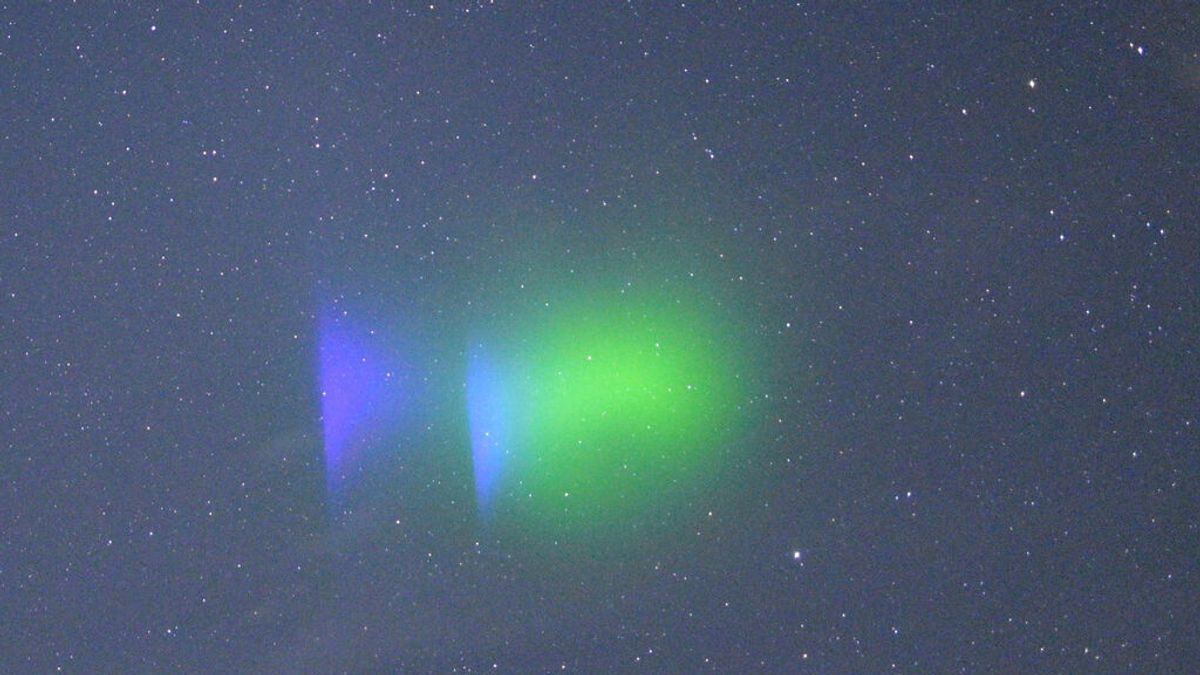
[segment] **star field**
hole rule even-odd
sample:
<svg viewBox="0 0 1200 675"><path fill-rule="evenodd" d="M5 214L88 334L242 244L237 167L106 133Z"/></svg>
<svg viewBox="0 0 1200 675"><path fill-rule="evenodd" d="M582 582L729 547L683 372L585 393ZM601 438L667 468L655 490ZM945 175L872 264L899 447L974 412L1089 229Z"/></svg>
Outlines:
<svg viewBox="0 0 1200 675"><path fill-rule="evenodd" d="M602 2L524 3L497 1L420 4L13 3L0 10L0 672L49 672L1195 672L1198 668L1200 325L1200 12L1186 4L966 4Z"/></svg>

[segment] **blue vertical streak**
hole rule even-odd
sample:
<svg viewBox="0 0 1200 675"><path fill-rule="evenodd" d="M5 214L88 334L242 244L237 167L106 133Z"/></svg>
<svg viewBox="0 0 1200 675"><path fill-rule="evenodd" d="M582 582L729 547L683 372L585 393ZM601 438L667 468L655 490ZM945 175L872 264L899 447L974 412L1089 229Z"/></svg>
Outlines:
<svg viewBox="0 0 1200 675"><path fill-rule="evenodd" d="M359 335L335 319L322 319L319 347L321 402L326 482L330 494L336 493L351 473L361 467L361 453L372 432L398 414L395 386L387 360L370 348L364 334Z"/></svg>
<svg viewBox="0 0 1200 675"><path fill-rule="evenodd" d="M473 350L468 358L467 389L468 422L471 441L477 505L480 512L486 514L491 512L501 483L508 438L508 415L505 382L495 366L480 347Z"/></svg>

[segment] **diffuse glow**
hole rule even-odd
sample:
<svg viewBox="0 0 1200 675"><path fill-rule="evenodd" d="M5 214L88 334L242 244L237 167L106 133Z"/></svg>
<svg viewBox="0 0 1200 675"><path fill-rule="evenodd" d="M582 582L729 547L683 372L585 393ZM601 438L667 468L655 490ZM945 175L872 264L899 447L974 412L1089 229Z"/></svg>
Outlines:
<svg viewBox="0 0 1200 675"><path fill-rule="evenodd" d="M512 335L497 340L488 360L474 356L469 363L468 386L477 498L482 511L502 510L531 528L611 527L670 505L677 494L712 476L723 444L736 425L737 361L709 308L690 306L670 297L611 295L555 306L513 326Z"/></svg>
<svg viewBox="0 0 1200 675"><path fill-rule="evenodd" d="M363 468L364 453L373 436L396 422L402 408L403 400L400 382L400 365L392 354L366 331L354 330L345 320L326 316L322 319L319 348L320 395L327 490L332 497L340 491L349 476Z"/></svg>
<svg viewBox="0 0 1200 675"><path fill-rule="evenodd" d="M476 495L479 508L483 513L490 510L500 483L501 473L504 468L504 456L508 451L508 404L502 376L480 346L470 352L467 401Z"/></svg>

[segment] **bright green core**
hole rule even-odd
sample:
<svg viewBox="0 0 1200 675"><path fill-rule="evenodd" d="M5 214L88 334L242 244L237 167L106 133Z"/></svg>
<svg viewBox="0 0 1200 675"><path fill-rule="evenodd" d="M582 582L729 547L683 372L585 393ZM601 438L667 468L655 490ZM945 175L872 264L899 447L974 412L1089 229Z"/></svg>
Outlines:
<svg viewBox="0 0 1200 675"><path fill-rule="evenodd" d="M469 381L474 436L490 442L491 463L476 450L476 486L490 485L489 494L480 493L480 506L535 528L621 531L662 520L686 505L679 503L713 477L731 430L737 425L738 375L736 354L713 309L672 299L619 295L543 308L531 320L519 321L503 348L490 350L492 382L485 387ZM476 410L502 410L502 415L477 415ZM495 426L495 435L480 426Z"/></svg>

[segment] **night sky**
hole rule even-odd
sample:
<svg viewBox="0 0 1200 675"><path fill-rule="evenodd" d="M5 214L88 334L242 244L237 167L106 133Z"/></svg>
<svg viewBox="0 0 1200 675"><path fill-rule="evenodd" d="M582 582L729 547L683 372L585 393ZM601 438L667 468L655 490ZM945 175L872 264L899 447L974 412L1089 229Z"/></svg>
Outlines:
<svg viewBox="0 0 1200 675"><path fill-rule="evenodd" d="M1200 10L1188 3L866 3L521 2L237 4L12 2L0 8L0 672L48 672L1139 672L1198 672L1200 584Z"/></svg>

